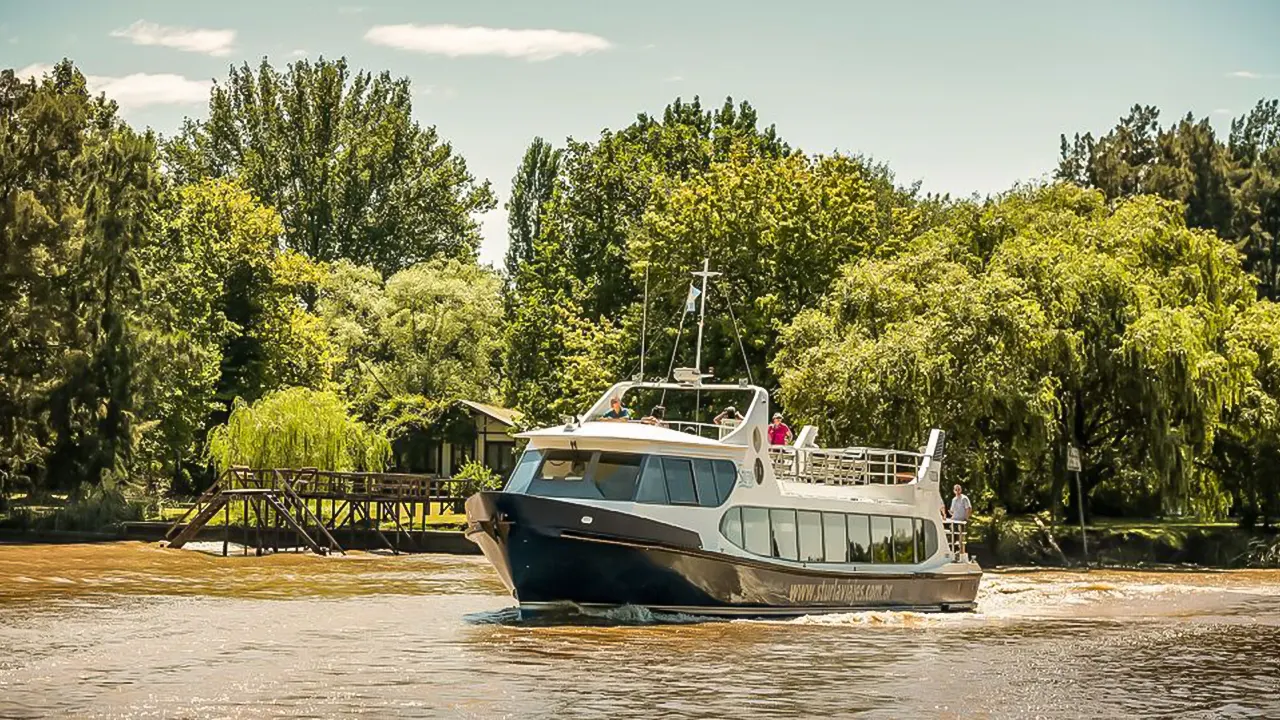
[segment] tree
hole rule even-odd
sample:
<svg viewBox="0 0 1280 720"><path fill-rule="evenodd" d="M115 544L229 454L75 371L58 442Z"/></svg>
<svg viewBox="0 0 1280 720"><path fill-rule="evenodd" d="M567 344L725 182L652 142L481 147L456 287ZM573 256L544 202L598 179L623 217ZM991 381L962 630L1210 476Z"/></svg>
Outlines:
<svg viewBox="0 0 1280 720"><path fill-rule="evenodd" d="M263 301L281 292L276 281L280 254L274 244L282 231L278 214L258 204L249 193L228 180L210 180L169 190L157 205L152 241L138 253L144 300L134 309L139 330L137 403L147 429L140 435L141 451L135 470L153 484L166 476L185 489L197 486L190 474L203 466L201 449L210 420L225 414L235 397L257 398L268 381L262 376L239 373L234 379L222 377L227 354L251 342L265 361L258 369L265 371L268 352L261 345L273 343L273 338L255 337L267 323L263 315ZM219 388L229 398L219 403ZM258 310L247 310L251 302Z"/></svg>
<svg viewBox="0 0 1280 720"><path fill-rule="evenodd" d="M1060 179L1101 190L1109 200L1151 193L1183 204L1189 226L1213 230L1234 243L1244 256L1245 267L1259 279L1258 292L1263 298L1280 298L1280 243L1280 184L1275 179L1280 166L1280 103L1263 100L1246 116L1233 120L1230 141L1224 144L1215 134L1207 118L1198 121L1190 114L1168 128L1160 129L1157 108L1137 105L1110 132L1095 141L1091 134L1075 135L1072 143L1061 137L1061 158L1056 175Z"/></svg>
<svg viewBox="0 0 1280 720"><path fill-rule="evenodd" d="M1065 444L1080 446L1086 459L1082 478L1086 499L1099 486L1138 509L1146 502L1166 511L1220 514L1228 508L1218 478L1202 471L1223 417L1253 384L1253 362L1243 353L1228 351L1228 330L1255 302L1251 283L1232 248L1211 234L1186 227L1179 205L1141 196L1108 209L1101 194L1063 185L1017 191L990 203L955 208L947 225L926 233L895 258L860 260L847 265L822 309L802 312L784 334L776 365L783 399L791 413L832 433L827 443L917 445L931 425L949 429L952 464L986 496L1008 505L1058 505L1071 488L1064 483Z"/></svg>
<svg viewBox="0 0 1280 720"><path fill-rule="evenodd" d="M345 59L294 62L281 74L264 59L256 74L248 65L231 69L227 82L212 89L208 121L189 121L166 148L166 162L180 182L213 177L234 177L283 217L285 245L316 261L348 260L374 266L385 275L433 257L473 257L480 240L476 215L495 206L488 182L477 183L461 157L429 127L423 128L412 119L409 79L349 71Z"/></svg>
<svg viewBox="0 0 1280 720"><path fill-rule="evenodd" d="M703 356L720 378L746 377L746 361L755 379L767 385L773 381L768 369L779 331L803 309L816 306L845 262L859 257L891 255L917 231L921 217L913 191L896 189L887 168L849 156L761 158L742 154L712 163L706 172L681 181L671 180L661 186L632 234L628 254L637 283L650 270L651 318L673 318L684 304L692 270L701 268L705 257L724 275L716 280L707 306L715 311L709 318ZM651 347L659 358L669 356L674 327ZM740 323L747 358L738 347L733 321ZM628 334L639 335L634 311L628 317Z"/></svg>
<svg viewBox="0 0 1280 720"><path fill-rule="evenodd" d="M544 207L551 198L559 170L561 152L539 137L535 137L526 151L512 183L511 197L507 203L509 232L509 243L505 266L508 279L514 278L520 265L531 260L533 256L535 239L541 235L542 213Z"/></svg>
<svg viewBox="0 0 1280 720"><path fill-rule="evenodd" d="M136 256L149 231L150 210L159 186L153 138L136 134L117 118L114 102L88 96L83 75L65 60L38 82L17 80L9 69L0 74L0 212L4 233L0 264L0 389L0 473L28 484L72 488L82 481L100 482L121 480L134 448L134 350L130 311L140 295Z"/></svg>
<svg viewBox="0 0 1280 720"><path fill-rule="evenodd" d="M238 400L227 422L213 429L208 440L208 457L221 473L233 466L246 466L254 468L297 468L308 467L332 471L384 471L391 454L390 443L384 435L352 417L336 393L298 388L271 393L252 405Z"/></svg>
<svg viewBox="0 0 1280 720"><path fill-rule="evenodd" d="M335 347L337 384L367 419L379 418L388 403L425 408L424 413L460 398L481 401L496 400L501 339L501 281L492 271L467 262L440 259L402 270L383 282L375 269L337 262L321 285L317 313Z"/></svg>

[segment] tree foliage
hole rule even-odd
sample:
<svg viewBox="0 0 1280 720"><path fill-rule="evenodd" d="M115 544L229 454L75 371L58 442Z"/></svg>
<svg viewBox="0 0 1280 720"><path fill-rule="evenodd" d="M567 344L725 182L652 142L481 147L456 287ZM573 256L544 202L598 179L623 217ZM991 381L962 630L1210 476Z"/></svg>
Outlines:
<svg viewBox="0 0 1280 720"><path fill-rule="evenodd" d="M1160 127L1157 107L1136 105L1112 130L1095 140L1091 133L1061 139L1061 158L1056 176L1078 184L1100 189L1109 200L1150 193L1182 203L1189 226L1212 230L1235 243L1244 255L1246 268L1259 279L1259 291L1264 298L1280 299L1280 243L1280 107L1275 100L1263 100L1248 114L1234 120L1226 143L1217 137L1207 118L1198 121L1190 114L1167 128Z"/></svg>
<svg viewBox="0 0 1280 720"><path fill-rule="evenodd" d="M1086 495L1103 486L1130 507L1220 515L1227 507L1219 479L1203 469L1225 415L1257 389L1258 356L1235 351L1236 335L1256 306L1253 287L1233 250L1212 234L1186 227L1181 206L1142 196L1108 209L1102 194L1064 185L1018 191L993 202L953 209L949 222L914 241L902 254L886 259L867 258L847 265L822 309L802 312L784 334L777 360L783 402L793 414L829 432L828 443L916 445L931 426L950 429L953 464L988 497L1017 510L1062 501L1066 443L1081 447L1086 461L1082 478Z"/></svg>
<svg viewBox="0 0 1280 720"><path fill-rule="evenodd" d="M226 82L213 87L207 121L189 121L167 148L167 161L180 182L212 177L234 177L283 217L285 245L316 261L347 259L389 273L438 256L472 257L480 241L476 214L492 209L494 201L487 181L477 183L462 158L430 128L413 121L409 79L393 79L389 73L350 72L345 59L293 62L282 74L264 59L256 73L247 64L231 70Z"/></svg>
<svg viewBox="0 0 1280 720"><path fill-rule="evenodd" d="M384 471L391 454L390 444L386 436L351 416L342 400L333 392L292 388L269 394L253 404L237 400L227 422L214 428L209 435L207 455L221 473L233 466L245 466L253 468L314 468L333 471Z"/></svg>

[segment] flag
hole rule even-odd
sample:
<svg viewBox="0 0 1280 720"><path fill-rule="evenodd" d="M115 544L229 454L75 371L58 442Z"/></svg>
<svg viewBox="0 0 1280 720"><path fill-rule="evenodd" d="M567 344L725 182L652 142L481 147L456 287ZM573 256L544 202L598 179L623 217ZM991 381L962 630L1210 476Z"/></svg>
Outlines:
<svg viewBox="0 0 1280 720"><path fill-rule="evenodd" d="M689 293L686 304L686 312L694 312L696 308L696 303L697 299L701 293L693 284L691 284Z"/></svg>

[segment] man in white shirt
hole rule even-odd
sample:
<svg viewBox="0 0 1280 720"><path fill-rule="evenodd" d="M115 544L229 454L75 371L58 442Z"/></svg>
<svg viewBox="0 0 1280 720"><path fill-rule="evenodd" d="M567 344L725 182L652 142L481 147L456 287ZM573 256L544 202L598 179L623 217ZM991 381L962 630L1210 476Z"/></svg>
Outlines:
<svg viewBox="0 0 1280 720"><path fill-rule="evenodd" d="M954 495L950 507L950 516L953 521L967 522L971 514L972 510L971 502L967 496L963 494L961 485L957 484L953 487Z"/></svg>

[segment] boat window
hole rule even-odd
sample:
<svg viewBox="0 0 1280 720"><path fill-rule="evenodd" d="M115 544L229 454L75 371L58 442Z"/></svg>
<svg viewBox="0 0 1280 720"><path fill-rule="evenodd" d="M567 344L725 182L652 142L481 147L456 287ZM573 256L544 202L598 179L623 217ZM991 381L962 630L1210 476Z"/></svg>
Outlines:
<svg viewBox="0 0 1280 720"><path fill-rule="evenodd" d="M924 530L925 540L924 544L925 550L924 558L930 558L934 556L938 549L938 539L936 523L931 521L924 521Z"/></svg>
<svg viewBox="0 0 1280 720"><path fill-rule="evenodd" d="M824 557L826 562L844 563L848 561L849 548L847 540L846 523L845 514L825 512L822 515L822 526L824 541Z"/></svg>
<svg viewBox="0 0 1280 720"><path fill-rule="evenodd" d="M717 503L722 504L728 499L736 482L737 472L733 462L722 460L717 460L713 462Z"/></svg>
<svg viewBox="0 0 1280 720"><path fill-rule="evenodd" d="M510 477L504 490L513 493L522 493L527 490L543 457L542 451L529 449L524 452Z"/></svg>
<svg viewBox="0 0 1280 720"><path fill-rule="evenodd" d="M552 450L547 452L545 459L535 479L542 481L580 481L585 479L588 464L591 458L591 452L586 452L559 450Z"/></svg>
<svg viewBox="0 0 1280 720"><path fill-rule="evenodd" d="M852 563L911 564L924 562L938 550L937 526L926 519L904 516L888 516L775 508L741 507L731 509L721 518L721 533L733 544L753 554L811 563Z"/></svg>
<svg viewBox="0 0 1280 720"><path fill-rule="evenodd" d="M663 457L662 464L665 476L668 496L670 504L682 504L697 505L697 500L691 463L688 459L670 458Z"/></svg>
<svg viewBox="0 0 1280 720"><path fill-rule="evenodd" d="M698 501L700 505L710 507L717 507L720 503L716 486L712 461L703 459L696 459L692 461Z"/></svg>
<svg viewBox="0 0 1280 720"><path fill-rule="evenodd" d="M798 557L796 522L796 511L789 509L771 509L769 513L772 532L772 556L796 561Z"/></svg>
<svg viewBox="0 0 1280 720"><path fill-rule="evenodd" d="M797 521L799 545L799 560L803 562L824 562L823 531L821 513L814 511L797 511Z"/></svg>
<svg viewBox="0 0 1280 720"><path fill-rule="evenodd" d="M668 504L668 499L665 478L662 468L661 459L655 456L651 456L646 459L636 499L637 503Z"/></svg>
<svg viewBox="0 0 1280 720"><path fill-rule="evenodd" d="M721 532L732 544L739 547L743 547L743 528L740 508L732 508L724 514L721 524Z"/></svg>
<svg viewBox="0 0 1280 720"><path fill-rule="evenodd" d="M593 479L604 499L611 500L630 501L634 498L642 459L641 455L602 452L597 459Z"/></svg>
<svg viewBox="0 0 1280 720"><path fill-rule="evenodd" d="M914 536L912 519L908 517L892 517L894 552L894 562L909 564L914 563Z"/></svg>
<svg viewBox="0 0 1280 720"><path fill-rule="evenodd" d="M745 507L741 509L744 538L744 548L749 552L763 556L769 556L771 552L769 513L768 509Z"/></svg>
<svg viewBox="0 0 1280 720"><path fill-rule="evenodd" d="M848 536L849 558L850 562L872 562L869 516L851 513L848 517Z"/></svg>
<svg viewBox="0 0 1280 720"><path fill-rule="evenodd" d="M892 543L892 533L891 518L882 516L871 516L871 535L873 555L872 559L874 563L894 563L894 557Z"/></svg>

